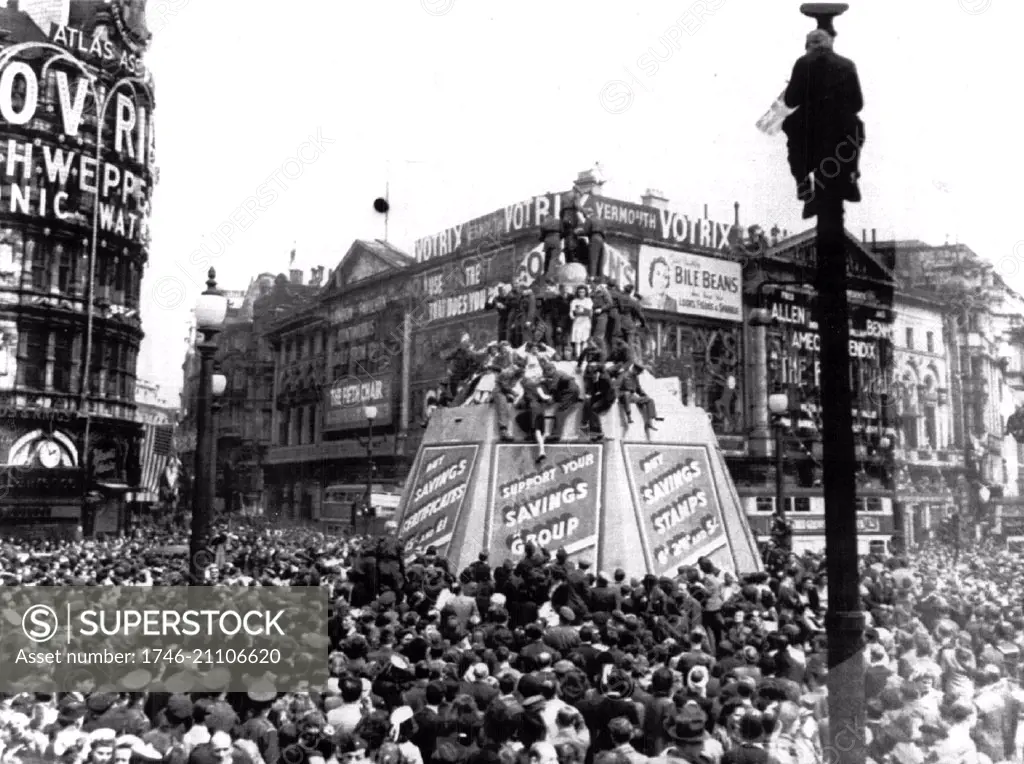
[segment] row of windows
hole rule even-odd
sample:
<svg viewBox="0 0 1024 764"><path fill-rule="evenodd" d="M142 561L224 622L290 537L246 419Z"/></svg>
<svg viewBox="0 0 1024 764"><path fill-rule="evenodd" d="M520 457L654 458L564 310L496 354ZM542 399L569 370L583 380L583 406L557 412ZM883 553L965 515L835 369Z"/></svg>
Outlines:
<svg viewBox="0 0 1024 764"><path fill-rule="evenodd" d="M906 349L911 350L915 350L915 340L914 329L911 327L907 327L905 331L906 345ZM926 342L925 350L929 353L935 353L935 345L934 332L928 331L925 336Z"/></svg>
<svg viewBox="0 0 1024 764"><path fill-rule="evenodd" d="M16 384L18 388L63 393L74 392L77 380L73 379L73 372L81 346L73 330L53 329L38 327L29 327L19 331L18 339ZM91 394L134 401L136 380L137 350L129 340L97 337L94 341L90 366L89 387ZM46 379L48 366L52 367L52 382L48 388ZM52 340L52 355L50 350Z"/></svg>
<svg viewBox="0 0 1024 764"><path fill-rule="evenodd" d="M0 229L0 275L21 273L20 288L46 292L57 291L64 295L84 296L88 279L90 245L82 240L63 240L10 228ZM140 300L142 273L142 265L131 258L102 256L97 258L95 278L96 297L104 297L116 304L137 308Z"/></svg>
<svg viewBox="0 0 1024 764"><path fill-rule="evenodd" d="M786 512L806 513L811 511L812 507L811 497L783 497ZM879 513L885 509L881 497L859 497L856 501L856 511ZM770 513L774 511L775 505L775 497L767 496L757 496L756 501L756 511Z"/></svg>
<svg viewBox="0 0 1024 764"><path fill-rule="evenodd" d="M306 445L316 443L316 422L318 405L311 404L306 406L286 409L281 412L278 427L278 440L277 445L283 446L294 445Z"/></svg>

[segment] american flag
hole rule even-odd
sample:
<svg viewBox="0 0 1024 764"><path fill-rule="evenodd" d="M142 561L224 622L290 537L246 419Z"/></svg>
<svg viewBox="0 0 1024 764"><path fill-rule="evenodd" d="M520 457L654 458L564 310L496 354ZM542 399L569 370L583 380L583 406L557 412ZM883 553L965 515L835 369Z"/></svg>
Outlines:
<svg viewBox="0 0 1024 764"><path fill-rule="evenodd" d="M166 466L173 449L174 425L144 424L144 437L141 454L141 472L142 476L137 499L141 501L157 501L159 496L160 475Z"/></svg>

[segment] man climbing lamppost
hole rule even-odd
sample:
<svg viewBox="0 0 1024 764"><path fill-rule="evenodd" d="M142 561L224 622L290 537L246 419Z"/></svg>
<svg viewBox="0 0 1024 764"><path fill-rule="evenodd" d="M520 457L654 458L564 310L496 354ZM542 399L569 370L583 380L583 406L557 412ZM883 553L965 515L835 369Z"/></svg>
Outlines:
<svg viewBox="0 0 1024 764"><path fill-rule="evenodd" d="M864 662L861 652L864 621L860 608L856 511L856 468L849 349L850 334L843 201L861 201L857 183L860 151L864 141L863 124L857 115L864 105L855 64L835 53L833 18L849 8L845 3L809 3L801 6L801 12L816 19L819 27L807 36L806 53L796 61L785 95L786 106L796 110L782 122L788 141L790 169L797 183L797 197L804 203L803 218L817 216L815 284L819 307L823 468L823 486L826 520L826 552L829 587L827 615L830 761L851 764L865 762Z"/></svg>

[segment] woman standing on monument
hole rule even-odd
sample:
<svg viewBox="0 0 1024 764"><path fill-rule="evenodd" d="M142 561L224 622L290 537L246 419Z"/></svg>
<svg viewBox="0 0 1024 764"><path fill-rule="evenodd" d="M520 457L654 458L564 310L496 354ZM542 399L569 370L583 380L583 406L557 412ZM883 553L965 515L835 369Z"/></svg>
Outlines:
<svg viewBox="0 0 1024 764"><path fill-rule="evenodd" d="M591 319L593 312L593 303L586 285L579 285L576 290L575 296L570 305L570 312L572 319L571 343L573 348L573 360L577 360L581 357L583 349L591 337Z"/></svg>

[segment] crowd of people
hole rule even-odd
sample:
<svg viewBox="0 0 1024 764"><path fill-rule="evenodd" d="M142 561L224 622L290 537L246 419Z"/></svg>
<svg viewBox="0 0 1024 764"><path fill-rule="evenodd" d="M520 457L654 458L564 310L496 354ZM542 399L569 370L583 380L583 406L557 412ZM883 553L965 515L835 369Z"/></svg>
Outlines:
<svg viewBox="0 0 1024 764"><path fill-rule="evenodd" d="M446 355L448 374L436 405L456 406L468 403L494 404L497 414L500 439L508 443L516 440L518 431L537 444L537 464L546 461L545 443L558 443L567 437L565 422L575 406L582 403L584 424L581 436L600 443L605 437L600 416L619 404L626 426L633 421L635 406L647 434L657 429L658 414L653 400L644 390L639 379L645 368L640 355L640 332L646 328L646 318L630 284L621 289L609 280L594 279L591 284L555 285L545 280L529 286L525 277L516 285L499 284L488 306L498 312L498 338L483 347L474 347L469 335L464 333L458 346ZM575 361L576 375L557 366L556 361ZM549 433L546 420L549 407L554 411L554 423Z"/></svg>
<svg viewBox="0 0 1024 764"><path fill-rule="evenodd" d="M226 534L210 579L219 585L324 586L332 603L328 685L308 693L171 693L158 687L116 692L5 695L0 706L0 761L7 762L278 764L384 762L391 764L642 764L647 761L815 763L834 760L828 748L827 641L823 625L828 583L820 555L772 552L764 571L736 575L703 558L669 576L637 575L632 570L595 571L587 561L528 545L523 559L492 567L486 554L460 572L432 550L406 561L396 538L331 538L309 531L248 527ZM861 594L868 621L865 641L868 761L893 764L1021 761L1023 703L1017 682L1017 657L1024 640L1021 594L1024 561L988 546L963 551L956 564L951 550L935 544L901 557L861 559ZM135 539L103 542L4 544L0 558L3 585L155 585L184 583L187 564L168 551L185 539L149 530Z"/></svg>

